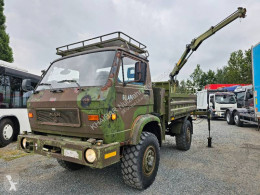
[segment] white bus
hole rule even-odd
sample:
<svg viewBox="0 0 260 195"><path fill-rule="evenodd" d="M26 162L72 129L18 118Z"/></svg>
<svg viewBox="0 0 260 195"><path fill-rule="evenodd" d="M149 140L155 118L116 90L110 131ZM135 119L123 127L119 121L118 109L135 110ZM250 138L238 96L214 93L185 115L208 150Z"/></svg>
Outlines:
<svg viewBox="0 0 260 195"><path fill-rule="evenodd" d="M0 147L3 147L7 145L12 141L17 139L18 134L24 131L30 131L30 126L27 111L26 104L28 99L32 92L22 92L22 79L31 79L32 85L35 87L41 77L39 76L28 73L28 71L15 67L10 63L5 62L0 60Z"/></svg>

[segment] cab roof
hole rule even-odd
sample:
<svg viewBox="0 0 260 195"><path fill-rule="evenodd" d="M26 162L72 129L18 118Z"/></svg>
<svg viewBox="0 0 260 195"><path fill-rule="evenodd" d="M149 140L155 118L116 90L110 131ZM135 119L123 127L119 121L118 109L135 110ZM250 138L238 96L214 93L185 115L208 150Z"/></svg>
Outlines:
<svg viewBox="0 0 260 195"><path fill-rule="evenodd" d="M226 95L230 96L231 95L236 95L234 93L230 92L218 92L214 94L217 95Z"/></svg>

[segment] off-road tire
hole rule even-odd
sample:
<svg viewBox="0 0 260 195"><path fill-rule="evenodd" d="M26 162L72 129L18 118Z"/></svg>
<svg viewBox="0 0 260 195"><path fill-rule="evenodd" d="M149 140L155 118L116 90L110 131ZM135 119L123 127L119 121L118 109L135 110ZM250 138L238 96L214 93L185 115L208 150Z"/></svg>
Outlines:
<svg viewBox="0 0 260 195"><path fill-rule="evenodd" d="M58 162L60 166L70 171L73 171L81 169L85 167L86 167L86 166L79 164L63 160L57 159Z"/></svg>
<svg viewBox="0 0 260 195"><path fill-rule="evenodd" d="M154 181L157 174L160 158L160 149L158 140L155 135L149 132L143 132L141 135L140 141L138 145L125 147L123 151L123 155L121 161L121 169L124 181L128 185L134 188L139 189L145 189L149 187ZM153 160L151 160L151 156L155 155L154 156ZM150 166L147 164L151 163Z"/></svg>
<svg viewBox="0 0 260 195"><path fill-rule="evenodd" d="M226 120L229 125L234 125L235 124L234 119L234 115L233 117L230 111L227 111L226 116Z"/></svg>
<svg viewBox="0 0 260 195"><path fill-rule="evenodd" d="M190 149L192 138L192 126L190 121L189 120L185 120L182 126L182 130L181 134L179 134L175 136L176 140L176 143L177 149L186 151Z"/></svg>
<svg viewBox="0 0 260 195"><path fill-rule="evenodd" d="M237 112L235 112L234 115L234 121L236 126L241 127L243 126L243 122L239 119L242 119L240 118L240 114ZM237 120L236 118L237 116Z"/></svg>
<svg viewBox="0 0 260 195"><path fill-rule="evenodd" d="M7 145L13 141L14 136L15 132L14 125L12 121L13 120L11 120L7 118L0 120L0 148L3 147L7 146ZM10 135L5 132L10 128L12 128L12 135ZM6 136L8 135L8 137Z"/></svg>

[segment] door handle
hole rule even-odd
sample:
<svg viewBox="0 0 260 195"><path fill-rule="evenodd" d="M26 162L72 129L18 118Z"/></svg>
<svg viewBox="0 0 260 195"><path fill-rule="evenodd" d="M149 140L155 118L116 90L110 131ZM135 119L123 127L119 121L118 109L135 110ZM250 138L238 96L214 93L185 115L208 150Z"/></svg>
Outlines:
<svg viewBox="0 0 260 195"><path fill-rule="evenodd" d="M150 90L144 90L144 94L146 95L150 95Z"/></svg>

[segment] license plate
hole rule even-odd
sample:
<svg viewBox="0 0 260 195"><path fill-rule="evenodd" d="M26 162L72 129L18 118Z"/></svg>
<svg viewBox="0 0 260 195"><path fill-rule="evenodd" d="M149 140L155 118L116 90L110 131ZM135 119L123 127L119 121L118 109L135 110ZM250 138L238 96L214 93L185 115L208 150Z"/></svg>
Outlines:
<svg viewBox="0 0 260 195"><path fill-rule="evenodd" d="M72 150L64 149L64 156L70 157L73 158L79 159L79 155L77 151Z"/></svg>

